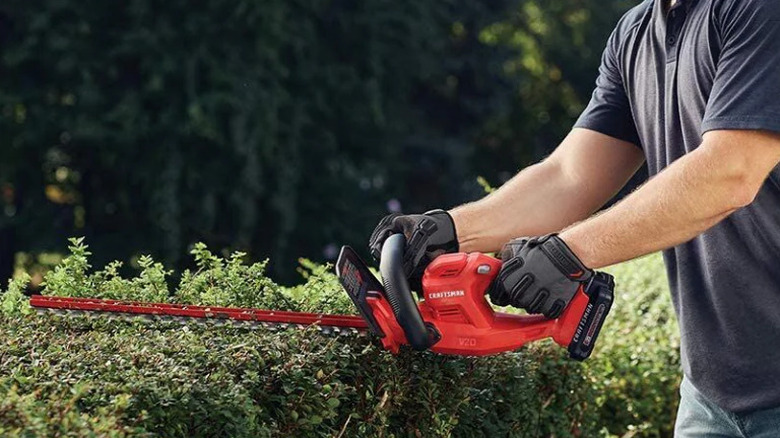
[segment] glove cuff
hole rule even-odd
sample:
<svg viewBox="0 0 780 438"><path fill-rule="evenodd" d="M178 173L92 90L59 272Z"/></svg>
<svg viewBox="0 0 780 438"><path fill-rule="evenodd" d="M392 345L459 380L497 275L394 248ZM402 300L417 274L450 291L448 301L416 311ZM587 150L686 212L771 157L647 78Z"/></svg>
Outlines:
<svg viewBox="0 0 780 438"><path fill-rule="evenodd" d="M584 265L563 240L555 233L540 238L535 242L555 266L572 281L586 282L592 277L593 271Z"/></svg>
<svg viewBox="0 0 780 438"><path fill-rule="evenodd" d="M442 209L436 209L425 212L424 214L434 219L438 227L446 227L450 232L451 240L436 248L442 250L446 253L455 253L459 252L459 243L455 226L454 220L450 214L450 213Z"/></svg>

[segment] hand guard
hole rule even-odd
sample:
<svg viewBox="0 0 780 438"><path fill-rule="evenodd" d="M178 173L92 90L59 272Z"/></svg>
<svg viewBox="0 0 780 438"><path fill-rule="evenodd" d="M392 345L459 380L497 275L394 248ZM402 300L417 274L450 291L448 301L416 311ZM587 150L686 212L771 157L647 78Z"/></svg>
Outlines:
<svg viewBox="0 0 780 438"><path fill-rule="evenodd" d="M418 290L424 270L432 260L442 254L458 252L458 243L454 223L448 212L441 210L433 210L423 214L409 215L392 214L385 217L379 223L369 239L369 248L373 257L379 262L383 243L390 235L400 233L405 235L407 244L404 252L403 269L414 290Z"/></svg>
<svg viewBox="0 0 780 438"><path fill-rule="evenodd" d="M541 313L550 318L557 318L568 305L580 285L590 280L593 275L593 271L584 266L563 241L555 234L540 237L515 239L506 244L499 257L505 262L489 290L491 301L498 306L510 305L523 309L532 314Z"/></svg>

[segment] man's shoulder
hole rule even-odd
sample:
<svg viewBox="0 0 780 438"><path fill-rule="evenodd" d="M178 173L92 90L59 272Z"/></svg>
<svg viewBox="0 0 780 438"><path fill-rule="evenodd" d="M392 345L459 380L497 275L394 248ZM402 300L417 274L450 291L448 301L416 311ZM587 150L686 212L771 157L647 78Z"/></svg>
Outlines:
<svg viewBox="0 0 780 438"><path fill-rule="evenodd" d="M628 31L640 23L653 12L653 6L654 0L646 0L641 3L628 10L620 19L617 26L619 30Z"/></svg>
<svg viewBox="0 0 780 438"><path fill-rule="evenodd" d="M654 0L646 0L628 10L620 19L616 27L615 32L622 35L628 34L647 18L652 11Z"/></svg>
<svg viewBox="0 0 780 438"><path fill-rule="evenodd" d="M619 57L623 47L625 47L626 42L630 40L634 34L643 22L647 22L651 16L653 8L653 0L645 0L630 9L620 18L613 31L607 44L607 50L615 55L614 56Z"/></svg>
<svg viewBox="0 0 780 438"><path fill-rule="evenodd" d="M725 25L752 19L759 17L763 21L767 21L772 22L780 20L780 0L711 0L712 15L718 24Z"/></svg>

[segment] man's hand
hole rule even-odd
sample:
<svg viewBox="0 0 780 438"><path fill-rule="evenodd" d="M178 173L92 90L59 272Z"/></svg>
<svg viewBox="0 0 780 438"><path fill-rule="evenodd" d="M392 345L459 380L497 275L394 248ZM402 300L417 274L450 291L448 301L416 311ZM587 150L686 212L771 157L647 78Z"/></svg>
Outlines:
<svg viewBox="0 0 780 438"><path fill-rule="evenodd" d="M557 318L568 305L581 284L588 281L594 272L584 266L563 241L555 234L540 237L514 239L505 245L499 257L505 262L489 290L492 303L500 306L509 305L523 309L532 314L541 313L550 318Z"/></svg>
<svg viewBox="0 0 780 438"><path fill-rule="evenodd" d="M457 252L459 247L454 224L452 218L445 210L433 210L423 214L407 215L391 214L382 219L372 234L369 240L369 248L373 257L379 262L383 243L390 235L401 233L405 235L407 244L404 254L404 271L406 275L413 283L412 288L419 287L419 282L426 267L436 257L443 254Z"/></svg>

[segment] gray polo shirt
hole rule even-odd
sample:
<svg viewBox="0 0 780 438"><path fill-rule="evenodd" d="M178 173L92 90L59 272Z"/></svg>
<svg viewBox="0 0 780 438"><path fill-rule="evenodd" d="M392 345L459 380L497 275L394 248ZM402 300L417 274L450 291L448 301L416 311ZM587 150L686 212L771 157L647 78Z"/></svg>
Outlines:
<svg viewBox="0 0 780 438"><path fill-rule="evenodd" d="M659 1L646 1L628 12L619 22L606 47L592 99L576 125L632 142L643 149L651 176L700 145L704 131L726 129L759 129L780 132L780 0L680 0L670 11ZM780 170L774 169L753 201L698 237L663 253L682 338L682 364L684 373L701 392L723 408L738 412L780 406Z"/></svg>

